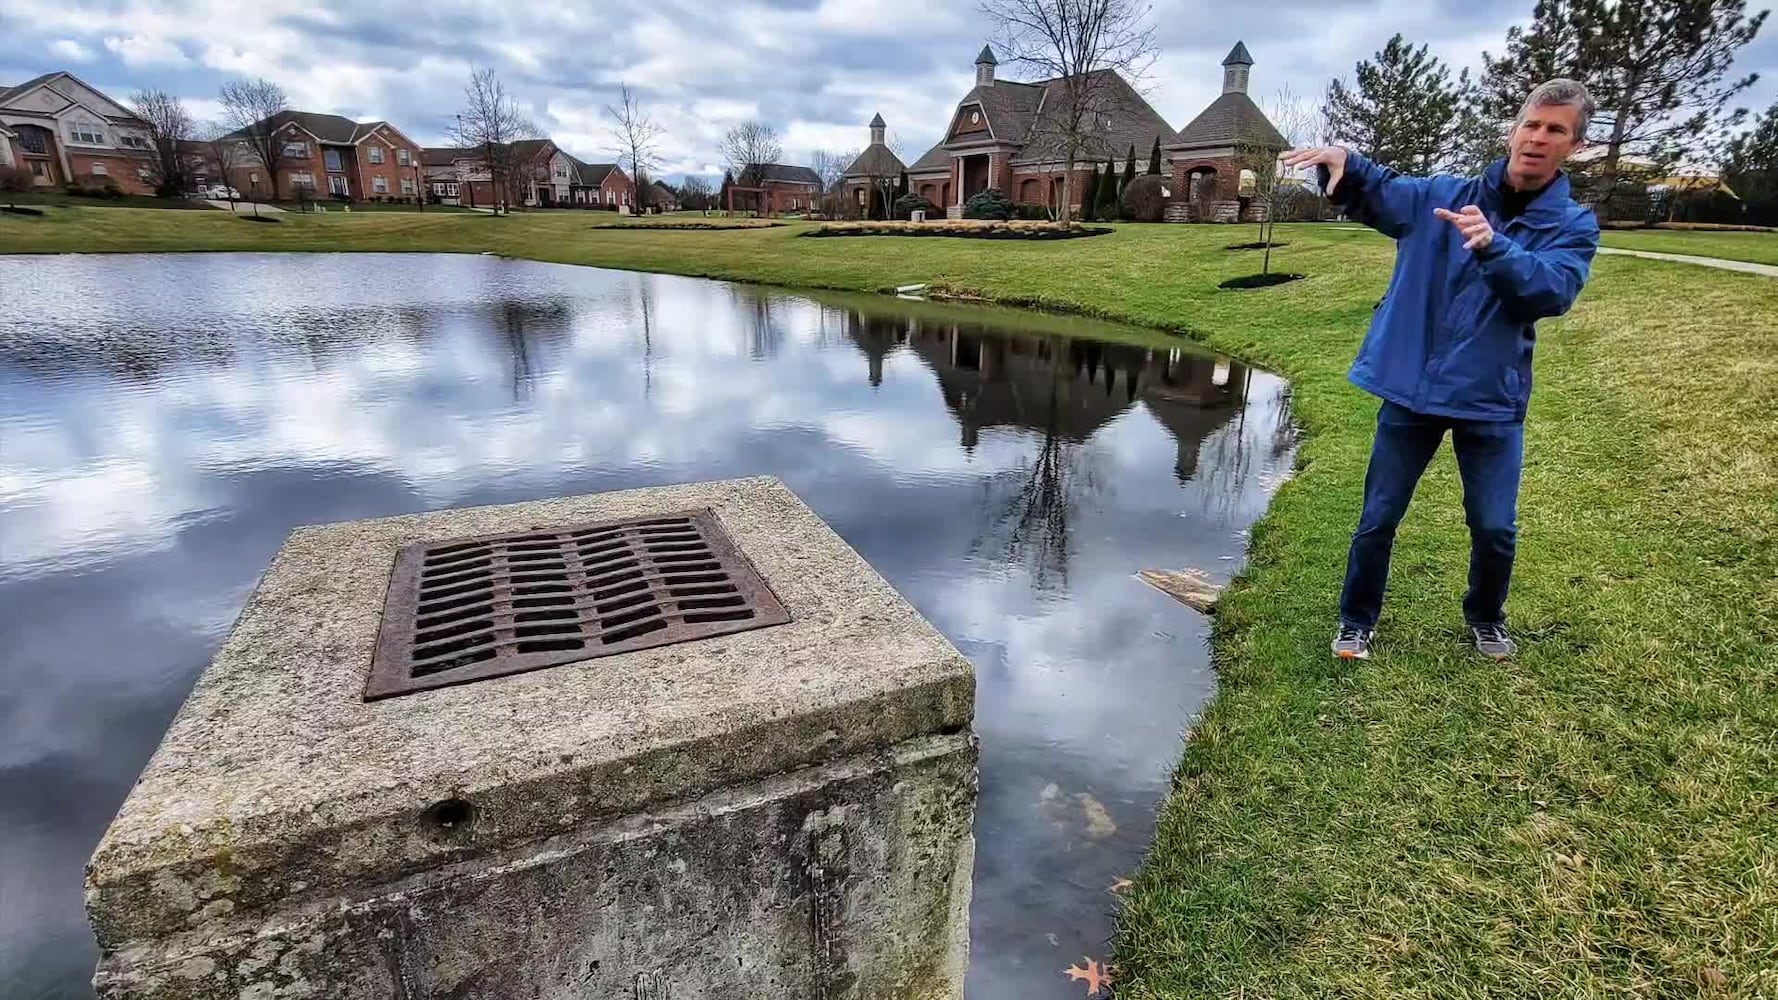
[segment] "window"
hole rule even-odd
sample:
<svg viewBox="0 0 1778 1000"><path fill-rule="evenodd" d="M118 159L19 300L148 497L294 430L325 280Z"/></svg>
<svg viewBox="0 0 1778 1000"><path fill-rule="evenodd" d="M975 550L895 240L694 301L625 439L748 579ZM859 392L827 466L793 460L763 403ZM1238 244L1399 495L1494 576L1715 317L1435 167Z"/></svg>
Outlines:
<svg viewBox="0 0 1778 1000"><path fill-rule="evenodd" d="M415 193L415 189L414 182L410 179L403 179L401 182L401 190L404 195L410 195Z"/></svg>
<svg viewBox="0 0 1778 1000"><path fill-rule="evenodd" d="M448 182L445 186L447 195L451 197L457 197L459 193L459 184L455 182Z"/></svg>
<svg viewBox="0 0 1778 1000"><path fill-rule="evenodd" d="M30 166L32 174L36 177L42 178L47 176L46 172L45 165L42 161L31 161Z"/></svg>
<svg viewBox="0 0 1778 1000"><path fill-rule="evenodd" d="M250 184L257 184L260 180L260 174L256 173L250 173L249 178Z"/></svg>
<svg viewBox="0 0 1778 1000"><path fill-rule="evenodd" d="M142 136L126 134L119 137L119 145L131 148L144 149L148 148L149 144Z"/></svg>
<svg viewBox="0 0 1778 1000"><path fill-rule="evenodd" d="M71 127L71 142L95 145L102 145L106 141L102 127L94 123L76 122Z"/></svg>
<svg viewBox="0 0 1778 1000"><path fill-rule="evenodd" d="M96 162L91 165L91 173L95 176L108 176L108 168L107 164L100 162Z"/></svg>
<svg viewBox="0 0 1778 1000"><path fill-rule="evenodd" d="M615 193L608 190L606 193L606 203L609 204L615 203L616 199Z"/></svg>
<svg viewBox="0 0 1778 1000"><path fill-rule="evenodd" d="M400 166L410 166L410 153L408 149L404 148L397 149L397 161Z"/></svg>
<svg viewBox="0 0 1778 1000"><path fill-rule="evenodd" d="M47 154L47 147L44 130L34 127L22 127L17 133L17 140L22 149L27 152L39 154Z"/></svg>
<svg viewBox="0 0 1778 1000"><path fill-rule="evenodd" d="M431 185L431 192L436 196L443 196L445 192L445 185L441 182L436 182Z"/></svg>
<svg viewBox="0 0 1778 1000"><path fill-rule="evenodd" d="M388 182L386 177L380 176L373 177L373 192L378 193L387 193L388 189Z"/></svg>
<svg viewBox="0 0 1778 1000"><path fill-rule="evenodd" d="M324 152L324 165L326 170L330 172L338 172L343 169L341 156L338 150L329 149Z"/></svg>
<svg viewBox="0 0 1778 1000"><path fill-rule="evenodd" d="M153 179L153 173L151 169L145 166L140 166L137 170L138 179L144 182L151 182Z"/></svg>
<svg viewBox="0 0 1778 1000"><path fill-rule="evenodd" d="M308 158L309 154L309 148L307 143L298 141L296 142L285 142L283 145L283 156L293 158Z"/></svg>
<svg viewBox="0 0 1778 1000"><path fill-rule="evenodd" d="M384 148L373 144L369 148L369 158L371 163L376 164L382 164L384 161Z"/></svg>
<svg viewBox="0 0 1778 1000"><path fill-rule="evenodd" d="M302 186L312 188L314 187L314 178L312 173L308 172L301 172L291 174L291 182L293 186Z"/></svg>

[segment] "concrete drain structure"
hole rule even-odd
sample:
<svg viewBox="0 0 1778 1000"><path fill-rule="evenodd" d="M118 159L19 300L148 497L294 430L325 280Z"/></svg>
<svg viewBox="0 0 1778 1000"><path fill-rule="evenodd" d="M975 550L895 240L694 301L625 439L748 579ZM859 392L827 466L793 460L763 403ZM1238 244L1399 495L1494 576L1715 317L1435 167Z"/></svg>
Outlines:
<svg viewBox="0 0 1778 1000"><path fill-rule="evenodd" d="M961 997L965 962L975 780L972 673L968 662L780 482L753 478L297 529L276 558L90 861L86 905L103 954L94 982L103 997L256 1000L283 998L882 998Z"/></svg>

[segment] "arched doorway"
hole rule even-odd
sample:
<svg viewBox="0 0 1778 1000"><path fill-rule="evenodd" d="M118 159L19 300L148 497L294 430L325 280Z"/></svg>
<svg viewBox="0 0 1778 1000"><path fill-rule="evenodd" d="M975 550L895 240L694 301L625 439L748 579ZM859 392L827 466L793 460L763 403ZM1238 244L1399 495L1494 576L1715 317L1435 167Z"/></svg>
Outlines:
<svg viewBox="0 0 1778 1000"><path fill-rule="evenodd" d="M953 203L952 194L952 184L947 181L942 184L940 192L941 196L938 203L939 207L944 208L948 207Z"/></svg>
<svg viewBox="0 0 1778 1000"><path fill-rule="evenodd" d="M1037 204L1041 202L1042 197L1040 181L1034 178L1022 179L1019 185L1017 201L1021 203L1032 204Z"/></svg>

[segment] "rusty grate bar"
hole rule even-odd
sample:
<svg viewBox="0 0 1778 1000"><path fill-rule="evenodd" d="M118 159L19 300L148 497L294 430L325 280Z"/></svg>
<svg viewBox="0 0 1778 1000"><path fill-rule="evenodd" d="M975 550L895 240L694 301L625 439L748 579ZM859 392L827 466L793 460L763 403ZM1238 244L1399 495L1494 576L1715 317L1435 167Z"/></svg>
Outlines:
<svg viewBox="0 0 1778 1000"><path fill-rule="evenodd" d="M364 698L368 701L547 667L785 623L790 616L708 509L687 513L410 544L397 553Z"/></svg>

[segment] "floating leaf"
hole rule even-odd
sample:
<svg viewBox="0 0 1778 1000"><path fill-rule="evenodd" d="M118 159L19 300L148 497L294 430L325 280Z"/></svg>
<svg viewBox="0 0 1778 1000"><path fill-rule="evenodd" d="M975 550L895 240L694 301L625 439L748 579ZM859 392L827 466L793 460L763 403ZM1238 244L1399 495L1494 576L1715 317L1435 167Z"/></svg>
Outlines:
<svg viewBox="0 0 1778 1000"><path fill-rule="evenodd" d="M1075 981L1084 981L1087 985L1087 996L1097 996L1110 985L1110 977L1098 961L1087 957L1085 967L1071 966L1066 970L1066 974Z"/></svg>

